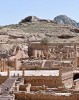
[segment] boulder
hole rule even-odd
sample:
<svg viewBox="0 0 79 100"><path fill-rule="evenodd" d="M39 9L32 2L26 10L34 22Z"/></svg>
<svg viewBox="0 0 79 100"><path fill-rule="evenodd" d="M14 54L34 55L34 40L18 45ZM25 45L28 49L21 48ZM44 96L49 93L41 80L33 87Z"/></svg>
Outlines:
<svg viewBox="0 0 79 100"><path fill-rule="evenodd" d="M55 16L54 21L60 24L69 24L75 26L76 28L78 24L77 23L75 20L73 20L65 15L60 15L56 17Z"/></svg>

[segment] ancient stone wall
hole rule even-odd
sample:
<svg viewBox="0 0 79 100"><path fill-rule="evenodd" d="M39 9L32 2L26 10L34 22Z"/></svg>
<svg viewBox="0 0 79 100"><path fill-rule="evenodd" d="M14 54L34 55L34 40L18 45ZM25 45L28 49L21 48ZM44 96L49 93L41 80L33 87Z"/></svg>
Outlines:
<svg viewBox="0 0 79 100"><path fill-rule="evenodd" d="M10 60L8 64L9 64L9 66L16 68L16 60L12 61Z"/></svg>
<svg viewBox="0 0 79 100"><path fill-rule="evenodd" d="M67 88L67 86L72 87L73 83L73 72L71 71L72 72L67 72L62 74L62 82Z"/></svg>
<svg viewBox="0 0 79 100"><path fill-rule="evenodd" d="M68 96L61 96L63 95L59 96L52 94L45 94L39 93L35 94L23 93L25 92L21 93L16 93L15 95L15 99L20 100L78 100L76 95L75 94Z"/></svg>
<svg viewBox="0 0 79 100"><path fill-rule="evenodd" d="M43 86L44 85L50 87L57 87L62 85L62 81L60 76L26 76L25 75L24 80L25 85L27 83L31 83L32 86Z"/></svg>
<svg viewBox="0 0 79 100"><path fill-rule="evenodd" d="M0 84L4 83L8 77L6 76L0 76Z"/></svg>
<svg viewBox="0 0 79 100"><path fill-rule="evenodd" d="M48 48L50 49L51 57L55 58L56 59L61 59L62 60L63 59L74 58L75 54L75 51L74 46L60 45L53 45L55 46L52 45Z"/></svg>
<svg viewBox="0 0 79 100"><path fill-rule="evenodd" d="M4 59L0 59L0 71L7 71L8 66L7 65L7 61Z"/></svg>
<svg viewBox="0 0 79 100"><path fill-rule="evenodd" d="M45 90L47 90L47 86L43 85L44 86L32 86L30 90L33 91Z"/></svg>

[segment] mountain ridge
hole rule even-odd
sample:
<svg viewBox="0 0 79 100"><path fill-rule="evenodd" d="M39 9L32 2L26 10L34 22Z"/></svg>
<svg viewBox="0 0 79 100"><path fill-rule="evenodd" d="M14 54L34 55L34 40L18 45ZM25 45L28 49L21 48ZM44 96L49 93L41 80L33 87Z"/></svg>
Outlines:
<svg viewBox="0 0 79 100"><path fill-rule="evenodd" d="M76 21L72 19L65 15L60 15L56 16L53 20L47 19L41 19L35 16L29 16L21 20L19 23L32 22L38 22L41 21L39 22L44 21L51 22L55 22L59 24L63 24L72 25L76 27L79 27L79 22Z"/></svg>
<svg viewBox="0 0 79 100"><path fill-rule="evenodd" d="M67 20L67 18L68 18L68 19L67 23L68 22L68 24L61 23L61 21L58 22L58 20L56 20L55 21L56 16L54 19L55 20L46 19L41 19L35 16L29 16L23 19L17 24L5 25L7 26L0 27L0 41L7 42L13 42L13 44L15 40L17 42L21 41L19 42L24 42L29 40L30 41L36 41L40 40L44 38L48 38L46 39L51 40L49 41L53 43L58 42L78 42L79 40L79 28L74 25L70 23L69 22L71 19L69 18L66 16L62 15L63 17L67 17L65 18L63 18ZM61 15L60 18L61 20Z"/></svg>

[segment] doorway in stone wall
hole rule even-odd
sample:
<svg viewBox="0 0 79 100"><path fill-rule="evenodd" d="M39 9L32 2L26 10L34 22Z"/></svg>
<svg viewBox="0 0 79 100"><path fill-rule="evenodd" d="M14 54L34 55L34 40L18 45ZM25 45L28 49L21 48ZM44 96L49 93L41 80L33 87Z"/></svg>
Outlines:
<svg viewBox="0 0 79 100"><path fill-rule="evenodd" d="M79 73L75 73L73 76L73 80L79 79Z"/></svg>

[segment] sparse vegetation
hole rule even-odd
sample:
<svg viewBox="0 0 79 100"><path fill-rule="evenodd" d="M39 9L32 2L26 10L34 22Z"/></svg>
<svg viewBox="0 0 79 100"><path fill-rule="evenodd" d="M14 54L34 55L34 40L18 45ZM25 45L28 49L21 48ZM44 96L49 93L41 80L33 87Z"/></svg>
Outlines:
<svg viewBox="0 0 79 100"><path fill-rule="evenodd" d="M1 37L0 38L0 42L1 40L6 42L9 43L6 41L9 41L13 43L14 41L18 42L22 41L21 42L25 40L25 39L28 40L29 38L29 41L34 41L38 40L37 41L41 40L41 43L46 45L46 43L47 45L49 40L50 42L51 43L55 43L55 42L57 43L62 42L66 43L67 42L79 42L78 40L79 36L79 29L77 28L74 29L76 30L70 30L75 28L72 27L74 26L67 25L57 24L56 22L52 22L43 20L41 22L41 19L37 19L36 17L30 18L28 22L28 16L27 19L25 17L24 22L16 24L7 25L0 28ZM44 38L46 37L47 39ZM73 38L74 37L76 38Z"/></svg>
<svg viewBox="0 0 79 100"><path fill-rule="evenodd" d="M48 39L47 38L43 38L41 41L41 44L46 45L48 44Z"/></svg>

